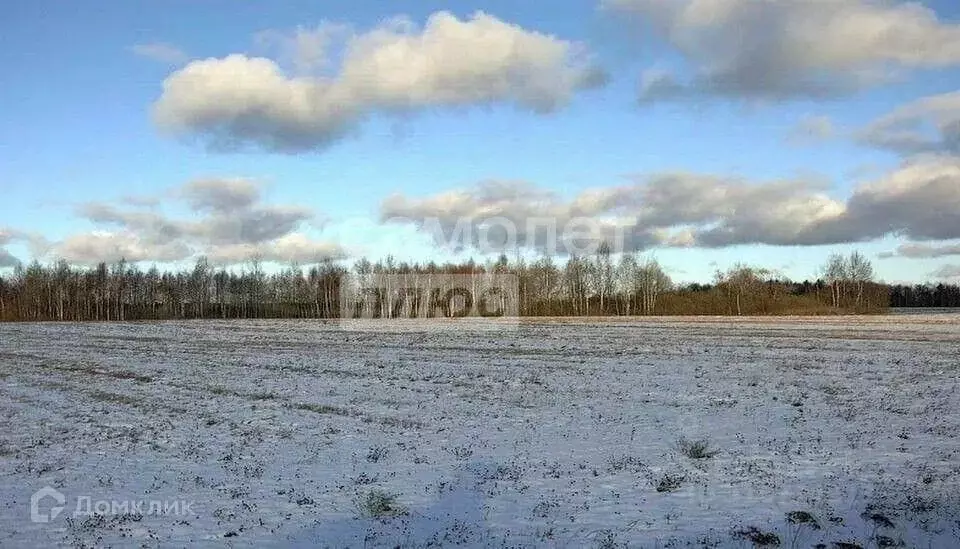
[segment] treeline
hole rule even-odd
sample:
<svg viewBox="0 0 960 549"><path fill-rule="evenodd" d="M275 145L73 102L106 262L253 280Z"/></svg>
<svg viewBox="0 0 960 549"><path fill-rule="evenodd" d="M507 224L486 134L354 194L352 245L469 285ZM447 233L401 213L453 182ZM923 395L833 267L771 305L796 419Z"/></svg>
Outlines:
<svg viewBox="0 0 960 549"><path fill-rule="evenodd" d="M11 276L0 277L0 321L73 321L102 320L106 321L219 318L340 318L342 297L362 286L365 280L383 275L400 275L407 284L442 275L515 275L520 316L646 315L749 315L861 313L882 312L891 303L890 287L873 282L872 268L862 255L855 252L848 257L832 256L823 270L826 276L814 281L794 282L782 279L765 270L740 264L716 274L711 284L675 285L657 261L626 253L616 258L604 246L592 257L572 257L562 262L547 257L531 262L520 260L511 262L504 256L489 263L407 263L389 258L373 263L363 258L349 267L330 261L304 267L296 265L268 274L257 260L235 270L214 267L201 257L191 269L176 271L143 270L125 261L88 269L77 268L60 261L48 266L37 262L15 269Z"/></svg>
<svg viewBox="0 0 960 549"><path fill-rule="evenodd" d="M940 283L936 285L929 284L905 285L893 285L890 289L891 298L890 303L891 307L914 308L937 308L960 307L960 285Z"/></svg>

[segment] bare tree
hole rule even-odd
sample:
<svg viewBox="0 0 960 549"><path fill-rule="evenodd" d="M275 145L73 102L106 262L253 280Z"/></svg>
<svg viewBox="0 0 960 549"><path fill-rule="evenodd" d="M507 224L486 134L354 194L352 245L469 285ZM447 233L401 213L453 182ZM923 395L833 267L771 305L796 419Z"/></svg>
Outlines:
<svg viewBox="0 0 960 549"><path fill-rule="evenodd" d="M65 308L68 297L68 283L70 276L70 268L68 264L65 260L61 259L56 262L55 268L54 281L56 296L56 304L57 320L63 321L65 318Z"/></svg>
<svg viewBox="0 0 960 549"><path fill-rule="evenodd" d="M639 293L636 283L637 279L637 274L639 267L636 255L629 253L623 253L616 270L616 286L617 290L623 297L623 306L622 313L628 316L634 313L635 310L641 307L635 307Z"/></svg>
<svg viewBox="0 0 960 549"><path fill-rule="evenodd" d="M725 273L718 273L718 284L727 288L728 294L734 302L737 316L742 316L745 298L751 294L756 292L762 287L763 279L769 272L764 269L747 266L741 263L737 263Z"/></svg>
<svg viewBox="0 0 960 549"><path fill-rule="evenodd" d="M864 285L872 281L874 274L872 264L863 254L858 251L853 251L847 260L846 271L850 282L856 290L856 305L861 307L864 293Z"/></svg>
<svg viewBox="0 0 960 549"><path fill-rule="evenodd" d="M265 305L266 290L265 285L265 275L262 264L262 260L260 256L254 256L250 261L249 285L248 288L251 304L254 310L254 317L259 317L263 316Z"/></svg>
<svg viewBox="0 0 960 549"><path fill-rule="evenodd" d="M587 282L588 278L588 265L586 261L576 256L571 256L567 262L564 271L564 283L571 305L573 315L588 315L589 311Z"/></svg>
<svg viewBox="0 0 960 549"><path fill-rule="evenodd" d="M554 302L561 291L562 283L561 276L555 264L550 256L542 256L529 267L529 280L525 287L527 292L530 296L528 300L536 306L530 312L535 315L551 314L550 304Z"/></svg>
<svg viewBox="0 0 960 549"><path fill-rule="evenodd" d="M613 292L615 279L614 274L614 270L611 257L611 248L607 242L601 242L597 250L593 265L591 265L590 271L593 289L599 299L599 304L600 314L606 314L606 307L607 297Z"/></svg>
<svg viewBox="0 0 960 549"><path fill-rule="evenodd" d="M197 260L190 278L190 299L193 303L194 307L194 315L199 318L204 318L205 314L205 310L209 301L212 271L206 256L201 256Z"/></svg>
<svg viewBox="0 0 960 549"><path fill-rule="evenodd" d="M658 261L653 258L649 258L640 264L637 270L637 286L640 292L643 314L648 315L654 314L657 302L662 293L670 290L672 283L669 277L662 268Z"/></svg>
<svg viewBox="0 0 960 549"><path fill-rule="evenodd" d="M829 256L827 262L822 269L823 271L824 280L831 286L833 307L838 308L841 306L844 284L848 277L847 261L841 254L835 253Z"/></svg>

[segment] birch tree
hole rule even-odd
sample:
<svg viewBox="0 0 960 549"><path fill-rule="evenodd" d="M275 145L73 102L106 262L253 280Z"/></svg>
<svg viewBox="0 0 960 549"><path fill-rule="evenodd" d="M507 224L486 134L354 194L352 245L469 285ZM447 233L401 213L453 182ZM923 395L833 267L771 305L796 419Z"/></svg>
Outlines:
<svg viewBox="0 0 960 549"><path fill-rule="evenodd" d="M671 289L672 283L669 277L656 259L650 258L638 265L636 272L636 287L640 292L642 310L644 315L649 315L654 314L657 302L661 294Z"/></svg>
<svg viewBox="0 0 960 549"><path fill-rule="evenodd" d="M859 251L853 251L849 256L846 267L847 275L851 284L856 290L856 300L855 302L858 307L862 304L864 292L864 286L874 278L872 263Z"/></svg>
<svg viewBox="0 0 960 549"><path fill-rule="evenodd" d="M832 298L832 303L834 308L840 308L844 289L844 284L847 278L847 261L841 254L835 253L829 256L827 262L823 268L823 272L824 280L831 286Z"/></svg>

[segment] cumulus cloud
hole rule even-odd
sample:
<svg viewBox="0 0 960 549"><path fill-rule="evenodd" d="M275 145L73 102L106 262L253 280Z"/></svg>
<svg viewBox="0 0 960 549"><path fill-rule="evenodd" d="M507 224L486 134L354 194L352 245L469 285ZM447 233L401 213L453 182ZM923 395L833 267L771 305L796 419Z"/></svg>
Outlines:
<svg viewBox="0 0 960 549"><path fill-rule="evenodd" d="M159 243L182 238L185 233L185 224L169 219L155 211L126 210L110 204L102 203L88 203L78 207L77 212L80 216L98 225L113 226L139 234L146 238Z"/></svg>
<svg viewBox="0 0 960 549"><path fill-rule="evenodd" d="M875 238L890 234L918 240L941 240L960 238L960 195L957 191L960 186L960 157L924 157L907 161L896 170L877 180L860 185L848 200L845 213L841 218L823 227L825 234L835 234L839 237Z"/></svg>
<svg viewBox="0 0 960 549"><path fill-rule="evenodd" d="M247 209L260 199L260 189L257 183L247 179L236 178L234 179L202 179L189 182L180 190L180 194L195 211L211 211L225 213Z"/></svg>
<svg viewBox="0 0 960 549"><path fill-rule="evenodd" d="M929 153L943 153L960 154L960 91L919 99L901 107L873 122L861 131L858 137L860 141L866 144L904 154Z"/></svg>
<svg viewBox="0 0 960 549"><path fill-rule="evenodd" d="M224 58L195 61L166 79L162 96L154 106L154 118L161 128L176 134L194 134L206 139L211 149L234 150L254 145L267 149L289 152L325 147L343 138L355 129L359 116L352 98L318 80L302 77L288 78L272 60L235 54Z"/></svg>
<svg viewBox="0 0 960 549"><path fill-rule="evenodd" d="M219 246L211 250L208 256L211 261L228 264L240 263L255 258L265 261L271 261L279 263L294 263L305 264L316 263L329 259L341 259L346 257L344 250L337 244L330 242L313 240L301 233L290 233L282 236L269 243L252 244L248 243Z"/></svg>
<svg viewBox="0 0 960 549"><path fill-rule="evenodd" d="M21 262L8 251L4 247L13 240L13 234L10 230L0 229L0 268L17 266Z"/></svg>
<svg viewBox="0 0 960 549"><path fill-rule="evenodd" d="M819 182L795 181L776 181L757 184L752 182L686 174L656 179L646 185L645 193L652 197L644 206L639 221L665 227L681 224L694 225L691 244L706 247L720 247L743 244L806 245L822 243L816 227L843 215L843 203L828 196Z"/></svg>
<svg viewBox="0 0 960 549"><path fill-rule="evenodd" d="M579 238L632 250L661 246L722 246L754 242L788 244L811 238L808 234L818 222L842 214L843 206L818 191L817 185L790 181L760 185L708 175L678 173L635 178L634 184L587 190L567 201L554 193L524 183L486 182L472 188L415 200L396 194L381 205L381 218L386 222L413 222L447 243L461 231L472 239L457 244L496 248L497 239L482 238L484 224L507 227L513 234L501 240L504 251L512 246L569 248L562 238L575 227Z"/></svg>
<svg viewBox="0 0 960 549"><path fill-rule="evenodd" d="M20 260L14 256L8 251L0 247L0 268L9 267L14 267L20 264Z"/></svg>
<svg viewBox="0 0 960 549"><path fill-rule="evenodd" d="M312 28L299 26L290 33L273 29L258 33L255 38L258 45L277 53L278 63L289 65L299 74L317 74L329 68L334 47L350 36L352 32L351 28L347 25L325 21Z"/></svg>
<svg viewBox="0 0 960 549"><path fill-rule="evenodd" d="M152 242L165 242L171 240L186 238L197 240L207 244L258 244L276 239L298 229L302 223L314 218L313 212L307 208L296 206L280 206L259 204L260 197L258 185L251 181L240 179L209 179L190 182L172 194L182 198L193 211L201 214L198 219L184 220L174 220L154 211L122 209L110 204L98 203L86 204L77 209L80 215L97 224L110 225L131 231Z"/></svg>
<svg viewBox="0 0 960 549"><path fill-rule="evenodd" d="M233 212L228 215L214 215L187 226L188 234L214 244L263 244L284 236L299 228L302 223L312 218L313 214L309 209L293 206L256 206Z"/></svg>
<svg viewBox="0 0 960 549"><path fill-rule="evenodd" d="M29 240L29 236L11 229L0 228L0 268L14 267L20 264L20 260L8 251L5 246L16 240Z"/></svg>
<svg viewBox="0 0 960 549"><path fill-rule="evenodd" d="M514 236L501 240L505 252L513 245L540 248L547 244L544 231L529 231L530 220L543 219L561 231L576 219L587 224L586 237L613 243L621 230L623 250L636 250L656 246L678 246L721 247L745 244L791 245L816 245L864 241L892 235L923 240L960 239L960 158L930 157L911 160L883 177L857 185L846 201L831 197L821 182L793 180L756 182L703 174L679 173L638 176L628 185L591 189L569 199L522 182L485 182L472 188L421 198L394 195L381 204L381 219L386 222L411 222L448 244L453 241L462 246L477 246L484 223L512 227ZM489 239L479 243L494 247Z"/></svg>
<svg viewBox="0 0 960 549"><path fill-rule="evenodd" d="M178 241L166 243L159 243L148 237L142 237L133 232L127 231L112 232L108 231L91 231L93 232L72 235L53 246L54 255L74 264L92 265L101 262L113 263L123 259L134 262L141 261L167 262L187 259L192 255L192 251L185 243Z"/></svg>
<svg viewBox="0 0 960 549"><path fill-rule="evenodd" d="M637 231L626 232L626 220L616 216L619 189L603 189L582 194L572 201L565 201L551 191L538 188L525 182L492 180L482 182L472 188L448 192L421 199L410 198L397 194L387 198L381 205L380 220L385 223L412 223L431 234L437 244L455 251L470 247L486 252L509 251L518 246L544 249L551 253L561 249L578 249L588 247L590 242L612 242L630 238L629 247L645 247L653 242L653 235Z"/></svg>
<svg viewBox="0 0 960 549"><path fill-rule="evenodd" d="M97 230L72 236L47 246L44 255L63 258L75 264L93 264L118 260L168 262L188 259L204 254L214 261L229 264L246 261L258 257L267 261L286 261L313 262L328 257L342 257L346 254L333 242L312 240L301 231L305 223L314 218L312 210L298 206L262 204L259 185L251 180L235 179L206 179L189 182L169 194L195 214L189 218L172 218L156 210L102 203L85 204L76 209L79 215L98 226Z"/></svg>
<svg viewBox="0 0 960 549"><path fill-rule="evenodd" d="M898 257L915 258L936 258L956 255L960 255L960 243L935 245L919 243L906 243L899 246L895 252L884 252L878 255L882 258Z"/></svg>
<svg viewBox="0 0 960 549"><path fill-rule="evenodd" d="M294 39L296 63L303 71L328 63L331 39L341 39L343 56L332 75L287 73L275 60L238 54L194 61L165 79L162 95L154 105L154 119L161 128L175 134L200 136L212 148L235 149L254 147L286 152L322 149L356 131L360 123L370 115L409 112L438 107L461 107L502 102L545 114L567 103L576 91L601 84L603 77L580 45L513 25L481 12L464 21L445 11L431 15L421 29L405 18L397 18L366 32L330 31L327 25L312 33L300 30Z"/></svg>
<svg viewBox="0 0 960 549"><path fill-rule="evenodd" d="M955 265L951 264L949 265L945 265L928 274L934 278L951 279L960 278L960 265Z"/></svg>
<svg viewBox="0 0 960 549"><path fill-rule="evenodd" d="M133 45L130 49L134 54L162 63L174 65L178 65L185 62L188 58L187 54L177 47L167 43L158 42Z"/></svg>
<svg viewBox="0 0 960 549"><path fill-rule="evenodd" d="M960 25L940 20L933 10L915 2L901 3L873 0L762 1L753 0L603 0L604 8L619 14L628 14L641 32L654 34L682 58L685 64L673 71L648 71L641 82L640 95L642 101L710 96L771 100L832 97L895 78L906 70L945 67L960 64Z"/></svg>
<svg viewBox="0 0 960 549"><path fill-rule="evenodd" d="M120 198L122 203L130 206L147 208L159 206L161 202L159 197L142 195L126 195Z"/></svg>

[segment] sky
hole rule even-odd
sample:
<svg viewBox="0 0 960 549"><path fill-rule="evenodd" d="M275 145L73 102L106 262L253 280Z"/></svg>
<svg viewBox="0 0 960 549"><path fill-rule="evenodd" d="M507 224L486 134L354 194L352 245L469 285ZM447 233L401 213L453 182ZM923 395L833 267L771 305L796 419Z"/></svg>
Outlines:
<svg viewBox="0 0 960 549"><path fill-rule="evenodd" d="M8 4L0 21L0 270L34 260L89 265L121 259L173 269L205 256L214 264L237 268L255 257L277 265L391 256L403 261L567 254L591 249L582 243L614 242L614 250L656 257L677 281L705 281L739 261L796 279L814 278L830 253L860 250L873 262L877 277L890 282L960 280L960 7L953 1L903 2L888 0L658 0L340 2L51 0Z"/></svg>

